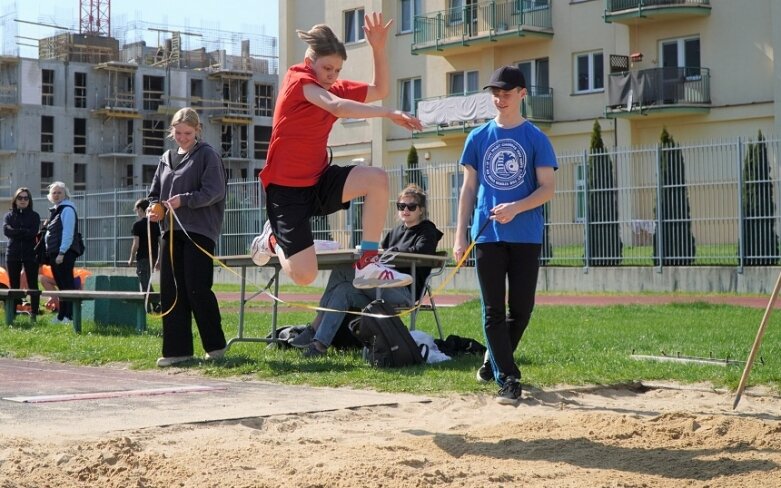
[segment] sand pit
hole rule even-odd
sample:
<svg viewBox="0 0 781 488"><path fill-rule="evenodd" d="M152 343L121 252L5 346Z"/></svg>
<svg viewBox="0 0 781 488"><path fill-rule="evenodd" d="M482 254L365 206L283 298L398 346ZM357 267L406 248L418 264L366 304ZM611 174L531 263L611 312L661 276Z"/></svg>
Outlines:
<svg viewBox="0 0 781 488"><path fill-rule="evenodd" d="M519 407L500 406L489 396L452 396L398 406L368 407L298 415L284 415L113 432L96 437L81 436L77 431L61 439L35 440L21 436L0 439L0 487L344 487L676 487L781 487L781 398L755 390L745 394L737 411L731 411L733 395L700 385L647 384L616 388L562 388L528 392Z"/></svg>

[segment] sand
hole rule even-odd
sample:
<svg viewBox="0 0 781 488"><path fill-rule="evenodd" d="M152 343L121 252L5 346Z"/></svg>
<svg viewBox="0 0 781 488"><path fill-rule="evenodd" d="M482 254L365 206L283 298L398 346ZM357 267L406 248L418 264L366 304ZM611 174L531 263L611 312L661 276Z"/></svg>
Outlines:
<svg viewBox="0 0 781 488"><path fill-rule="evenodd" d="M764 391L747 391L736 411L732 411L733 394L701 385L639 384L610 388L562 388L527 391L518 407L499 406L490 395L434 397L430 402L339 410L301 415L281 415L113 432L95 437L73 432L59 439L36 440L20 436L0 439L0 487L510 487L781 487L781 399Z"/></svg>

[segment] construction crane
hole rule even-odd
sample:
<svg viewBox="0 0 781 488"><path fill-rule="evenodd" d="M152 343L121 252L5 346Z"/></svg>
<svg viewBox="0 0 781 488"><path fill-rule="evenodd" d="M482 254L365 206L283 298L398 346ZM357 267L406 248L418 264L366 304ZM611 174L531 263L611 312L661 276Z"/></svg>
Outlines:
<svg viewBox="0 0 781 488"><path fill-rule="evenodd" d="M80 0L80 19L79 32L83 34L107 37L111 37L111 23L110 19L111 11L111 0Z"/></svg>

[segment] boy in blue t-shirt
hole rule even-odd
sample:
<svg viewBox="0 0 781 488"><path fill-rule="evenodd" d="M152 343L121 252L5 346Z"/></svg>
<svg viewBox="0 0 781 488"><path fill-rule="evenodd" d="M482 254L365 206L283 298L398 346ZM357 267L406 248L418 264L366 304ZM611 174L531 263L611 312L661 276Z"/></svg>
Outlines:
<svg viewBox="0 0 781 488"><path fill-rule="evenodd" d="M513 355L530 320L534 305L544 224L542 206L554 196L557 164L555 153L547 136L521 115L521 102L527 94L525 78L516 66L505 66L495 71L485 89L490 89L497 116L468 135L460 161L464 170L464 179L460 194L454 256L459 262L468 246L467 230L472 216L471 237L475 242L476 268L482 296L485 335L488 348L483 366L477 372L478 381L489 382L492 378L501 386L496 400L503 404L517 404L521 396L520 371L514 360Z"/></svg>

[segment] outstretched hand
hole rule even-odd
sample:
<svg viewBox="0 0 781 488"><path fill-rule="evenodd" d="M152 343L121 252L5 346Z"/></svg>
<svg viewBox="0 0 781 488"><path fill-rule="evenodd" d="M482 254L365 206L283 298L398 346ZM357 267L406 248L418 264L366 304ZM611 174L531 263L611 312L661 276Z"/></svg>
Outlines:
<svg viewBox="0 0 781 488"><path fill-rule="evenodd" d="M417 130L419 131L423 129L422 124L418 118L404 112L396 110L397 111L393 111L389 117L393 123L412 131Z"/></svg>
<svg viewBox="0 0 781 488"><path fill-rule="evenodd" d="M373 12L371 15L367 14L364 17L364 26L363 28L367 42L375 49L380 50L384 50L390 28L394 20L389 20L387 23L383 24L383 18L382 13Z"/></svg>

